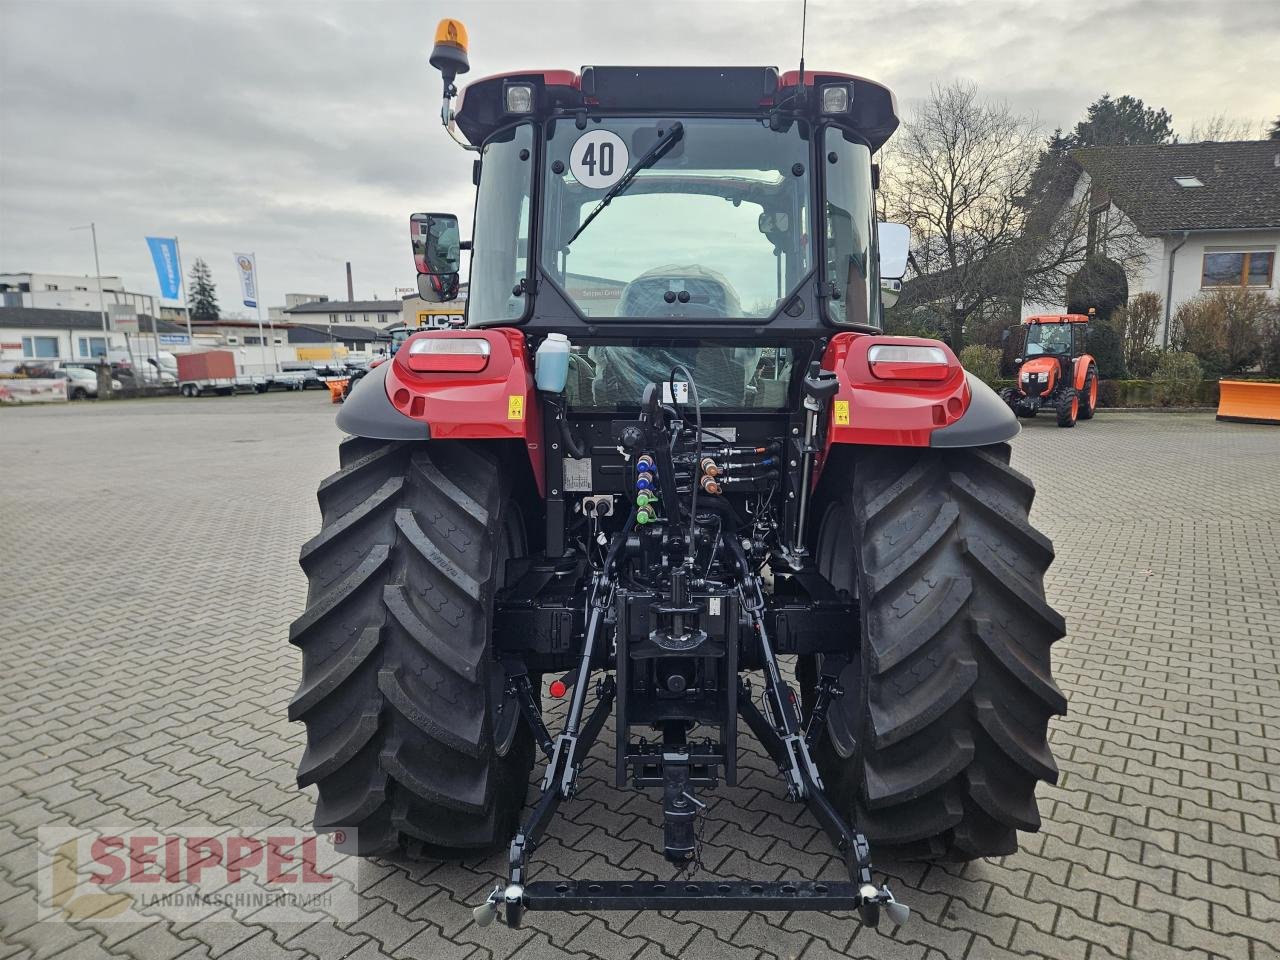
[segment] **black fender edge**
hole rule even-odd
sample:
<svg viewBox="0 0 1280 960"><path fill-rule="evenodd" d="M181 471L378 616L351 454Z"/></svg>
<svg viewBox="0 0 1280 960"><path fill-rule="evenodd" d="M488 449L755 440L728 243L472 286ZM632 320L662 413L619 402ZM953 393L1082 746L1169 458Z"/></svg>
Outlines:
<svg viewBox="0 0 1280 960"><path fill-rule="evenodd" d="M959 448L983 446L1007 441L1019 434L1021 427L1015 414L994 390L971 373L966 373L972 400L962 417L948 426L934 430L930 438L930 446L936 448Z"/></svg>
<svg viewBox="0 0 1280 960"><path fill-rule="evenodd" d="M408 417L395 408L387 395L385 381L390 361L374 368L356 384L338 412L336 420L337 426L347 434L373 439L392 440L430 440L430 430L428 424Z"/></svg>

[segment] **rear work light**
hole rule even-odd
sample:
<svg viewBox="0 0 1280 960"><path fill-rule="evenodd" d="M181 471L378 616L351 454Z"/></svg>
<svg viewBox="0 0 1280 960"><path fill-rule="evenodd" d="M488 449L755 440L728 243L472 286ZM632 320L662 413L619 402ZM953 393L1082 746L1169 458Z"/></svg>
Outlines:
<svg viewBox="0 0 1280 960"><path fill-rule="evenodd" d="M852 97L850 84L830 84L822 87L821 92L821 109L823 114L837 114L849 112Z"/></svg>
<svg viewBox="0 0 1280 960"><path fill-rule="evenodd" d="M532 84L524 83L509 83L504 84L504 102L505 112L509 114L525 114L532 113L534 108L534 88Z"/></svg>
<svg viewBox="0 0 1280 960"><path fill-rule="evenodd" d="M867 356L871 372L876 377L882 379L945 380L948 374L947 355L941 348L923 345L887 344L876 344L869 348Z"/></svg>
<svg viewBox="0 0 1280 960"><path fill-rule="evenodd" d="M490 343L482 338L452 337L427 338L414 340L409 347L408 365L411 370L422 372L478 372L484 370L488 363L490 352Z"/></svg>

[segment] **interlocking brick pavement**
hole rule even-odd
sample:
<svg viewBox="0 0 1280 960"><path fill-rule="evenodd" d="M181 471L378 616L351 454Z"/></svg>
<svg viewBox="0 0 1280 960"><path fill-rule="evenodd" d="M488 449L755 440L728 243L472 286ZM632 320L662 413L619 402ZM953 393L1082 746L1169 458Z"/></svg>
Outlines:
<svg viewBox="0 0 1280 960"><path fill-rule="evenodd" d="M198 921L181 924L35 923L35 838L39 826L307 824L311 801L291 783L304 732L284 716L299 670L297 651L283 640L305 594L296 551L318 526L313 490L337 462L333 408L318 394L64 406L0 411L0 565L4 722L0 730L0 960L11 957L260 958L414 957L461 960L597 957L607 960L894 958L1273 958L1280 938L1280 429L1216 423L1206 414L1107 413L1068 432L1034 421L1014 443L1014 463L1039 484L1034 521L1054 539L1059 554L1047 580L1051 600L1068 618L1070 635L1055 648L1055 667L1071 708L1050 730L1063 777L1040 793L1045 827L1014 856L960 866L882 864L916 913L907 927L873 932L842 915L532 915L526 930L476 929L468 909L497 880L502 858L451 865L364 863L360 919L339 926ZM771 878L801 867L838 877L839 864L803 810L787 803L762 751L748 739L742 786L718 791L708 815L704 861L722 872ZM613 789L607 748L601 745L584 773L585 794L567 805L537 857L545 876L570 873L606 877L662 872L656 802Z"/></svg>

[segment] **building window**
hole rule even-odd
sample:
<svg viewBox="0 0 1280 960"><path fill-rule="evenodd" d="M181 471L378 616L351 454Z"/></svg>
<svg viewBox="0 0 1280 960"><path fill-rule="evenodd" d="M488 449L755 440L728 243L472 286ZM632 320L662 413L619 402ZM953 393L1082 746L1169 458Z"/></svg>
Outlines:
<svg viewBox="0 0 1280 960"><path fill-rule="evenodd" d="M349 313L345 315L346 322L350 323L353 322L353 314Z"/></svg>
<svg viewBox="0 0 1280 960"><path fill-rule="evenodd" d="M230 335L226 336L226 341L228 345L237 345L239 342L238 337Z"/></svg>
<svg viewBox="0 0 1280 960"><path fill-rule="evenodd" d="M1246 251L1242 252L1206 252L1203 259L1202 288L1227 286L1271 287L1275 255L1274 251Z"/></svg>
<svg viewBox="0 0 1280 960"><path fill-rule="evenodd" d="M337 314L330 314L329 319L330 323L337 322L338 318Z"/></svg>
<svg viewBox="0 0 1280 960"><path fill-rule="evenodd" d="M250 336L246 335L244 339L244 345L262 345L262 338L255 336Z"/></svg>
<svg viewBox="0 0 1280 960"><path fill-rule="evenodd" d="M59 357L59 341L58 337L34 336L22 337L24 359L53 359Z"/></svg>
<svg viewBox="0 0 1280 960"><path fill-rule="evenodd" d="M46 283L44 286L46 291L56 291L59 289L57 284L50 284Z"/></svg>
<svg viewBox="0 0 1280 960"><path fill-rule="evenodd" d="M275 337L273 340L274 345L279 346L284 344L283 338L279 337Z"/></svg>
<svg viewBox="0 0 1280 960"><path fill-rule="evenodd" d="M78 337L78 357L86 359L93 359L105 355L107 351L105 338L100 337Z"/></svg>

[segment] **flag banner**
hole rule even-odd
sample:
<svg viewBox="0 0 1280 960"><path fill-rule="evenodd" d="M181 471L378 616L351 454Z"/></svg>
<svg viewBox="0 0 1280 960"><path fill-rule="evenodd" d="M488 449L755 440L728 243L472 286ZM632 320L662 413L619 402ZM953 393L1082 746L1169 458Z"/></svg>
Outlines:
<svg viewBox="0 0 1280 960"><path fill-rule="evenodd" d="M254 254L246 254L236 253L235 257L241 285L243 302L245 306L256 308L258 298L256 282L256 260Z"/></svg>
<svg viewBox="0 0 1280 960"><path fill-rule="evenodd" d="M178 266L177 243L176 238L156 237L146 237L146 241L150 249L156 271L162 299L176 300L181 298L181 279Z"/></svg>

